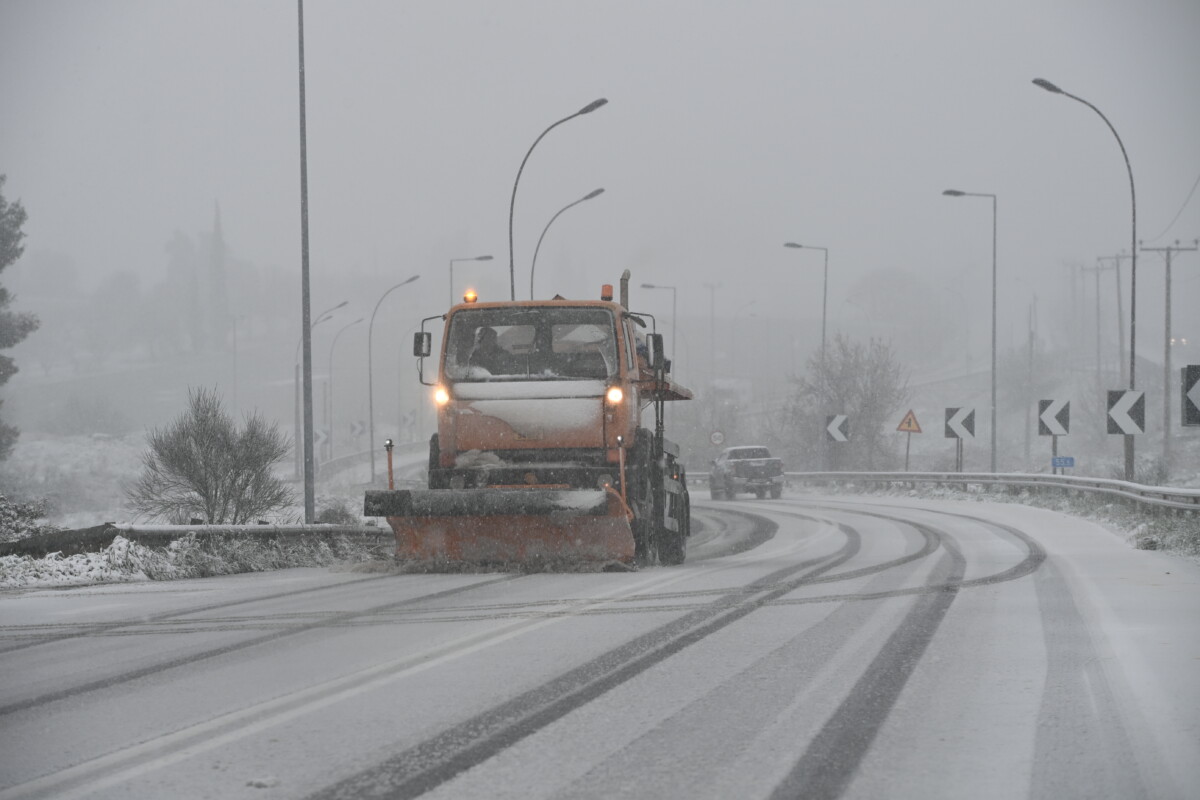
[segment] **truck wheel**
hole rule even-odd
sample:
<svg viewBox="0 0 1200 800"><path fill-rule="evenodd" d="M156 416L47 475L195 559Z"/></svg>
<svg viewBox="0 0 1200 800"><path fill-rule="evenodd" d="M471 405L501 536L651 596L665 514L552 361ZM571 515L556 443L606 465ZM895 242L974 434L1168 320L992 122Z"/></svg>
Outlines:
<svg viewBox="0 0 1200 800"><path fill-rule="evenodd" d="M429 448L428 469L427 473L428 477L427 482L428 488L433 489L437 489L448 488L443 484L446 482L435 477L440 467L440 450L439 435L435 433L431 436Z"/></svg>
<svg viewBox="0 0 1200 800"><path fill-rule="evenodd" d="M635 563L639 566L651 566L657 561L658 549L648 525L644 524L644 521L635 520L633 524L633 530L635 546Z"/></svg>
<svg viewBox="0 0 1200 800"><path fill-rule="evenodd" d="M686 556L686 538L680 533L664 531L659 550L659 558L662 565L678 565L684 563Z"/></svg>
<svg viewBox="0 0 1200 800"><path fill-rule="evenodd" d="M630 481L628 496L630 505L636 514L632 524L635 547L635 563L640 566L649 566L654 564L658 557L658 545L655 528L653 491L650 472L653 467L649 446L649 433L640 430L627 462L626 473Z"/></svg>
<svg viewBox="0 0 1200 800"><path fill-rule="evenodd" d="M770 495L772 499L779 499L782 494L782 486L776 486L771 488Z"/></svg>
<svg viewBox="0 0 1200 800"><path fill-rule="evenodd" d="M686 550L690 513L688 496L684 493L680 502L681 507L676 517L678 525L678 530L673 532L664 529L660 533L659 560L664 565L678 565L684 563L686 556Z"/></svg>

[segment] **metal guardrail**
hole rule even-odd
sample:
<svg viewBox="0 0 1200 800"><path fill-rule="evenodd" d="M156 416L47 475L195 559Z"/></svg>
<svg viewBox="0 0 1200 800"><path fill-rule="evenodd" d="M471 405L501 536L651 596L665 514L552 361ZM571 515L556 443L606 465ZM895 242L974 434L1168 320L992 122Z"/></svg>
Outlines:
<svg viewBox="0 0 1200 800"><path fill-rule="evenodd" d="M1120 480L1031 473L890 472L789 472L784 475L791 483L814 484L843 483L965 485L994 485L1007 487L1095 493L1128 500L1155 507L1200 512L1200 490L1144 485ZM708 473L689 473L689 480L696 482L707 482Z"/></svg>
<svg viewBox="0 0 1200 800"><path fill-rule="evenodd" d="M966 487L970 485L1095 493L1161 509L1200 512L1200 490L1144 485L1121 480L1029 473L887 472L788 472L784 475L791 484L928 484ZM236 536L270 539L296 538L301 536L366 538L390 541L393 535L388 526L328 525L161 525L106 524L87 529L62 531L13 542L0 543L0 555L24 555L40 557L52 552L69 554L100 550L109 545L117 534L144 544L161 546L188 535L209 537ZM688 473L688 483L695 485L707 484L708 472ZM413 448L424 447L423 443L412 443Z"/></svg>

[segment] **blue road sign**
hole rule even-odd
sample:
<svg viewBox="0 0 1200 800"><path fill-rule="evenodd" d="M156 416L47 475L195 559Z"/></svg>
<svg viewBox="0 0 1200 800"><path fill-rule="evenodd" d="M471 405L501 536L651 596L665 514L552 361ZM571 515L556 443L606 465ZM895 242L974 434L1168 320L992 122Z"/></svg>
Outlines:
<svg viewBox="0 0 1200 800"><path fill-rule="evenodd" d="M1052 458L1052 468L1075 468L1075 461L1074 457L1064 456L1062 457L1056 457Z"/></svg>

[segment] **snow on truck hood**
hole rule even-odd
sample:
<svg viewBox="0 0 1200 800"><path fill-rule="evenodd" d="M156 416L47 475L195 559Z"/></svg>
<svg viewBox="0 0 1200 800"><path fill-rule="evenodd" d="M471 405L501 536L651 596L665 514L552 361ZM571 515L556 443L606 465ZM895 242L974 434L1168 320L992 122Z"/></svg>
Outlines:
<svg viewBox="0 0 1200 800"><path fill-rule="evenodd" d="M461 425L473 416L497 419L510 428L520 440L539 441L565 435L582 435L589 439L601 436L604 395L608 387L603 380L581 380L575 381L471 383L457 383L452 391L459 402L458 417ZM507 437L493 439L491 435L477 429L473 435L484 448L513 446ZM593 444L597 446L602 442L598 439Z"/></svg>
<svg viewBox="0 0 1200 800"><path fill-rule="evenodd" d="M466 401L481 400L512 400L602 397L608 388L607 383L601 380L560 380L550 381L459 382L453 385L453 394L457 399Z"/></svg>

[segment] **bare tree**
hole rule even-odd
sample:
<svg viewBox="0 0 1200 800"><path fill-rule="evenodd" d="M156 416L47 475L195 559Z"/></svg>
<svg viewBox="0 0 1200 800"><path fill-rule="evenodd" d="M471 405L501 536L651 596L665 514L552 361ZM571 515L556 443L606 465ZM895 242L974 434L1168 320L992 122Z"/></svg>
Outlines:
<svg viewBox="0 0 1200 800"><path fill-rule="evenodd" d="M818 468L844 469L851 468L872 470L887 467L894 454L888 423L909 397L906 371L895 359L891 349L886 343L872 338L867 344L851 341L839 333L832 341L825 358L816 353L808 360L806 376L796 380L795 391L785 410L785 424L792 463ZM849 443L825 444L826 417L835 414L846 414L850 419L850 439ZM829 463L824 465L822 455L830 453Z"/></svg>
<svg viewBox="0 0 1200 800"><path fill-rule="evenodd" d="M257 413L246 417L241 431L224 409L216 392L201 388L189 390L189 409L166 428L151 430L148 436L149 450L143 455L144 473L127 493L131 506L142 513L174 523L184 523L198 517L211 524L242 524L294 504L293 491L272 473L272 466L288 454L291 442L274 423L269 424Z"/></svg>

